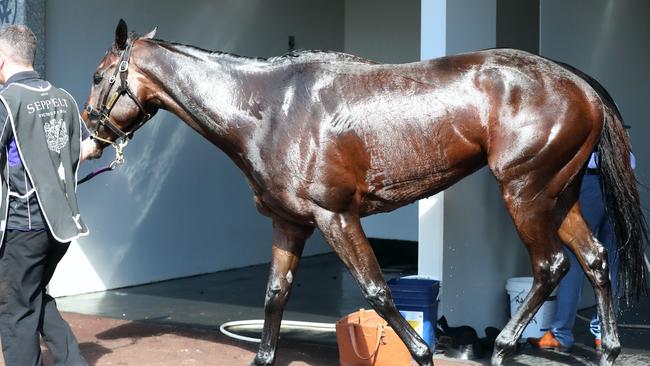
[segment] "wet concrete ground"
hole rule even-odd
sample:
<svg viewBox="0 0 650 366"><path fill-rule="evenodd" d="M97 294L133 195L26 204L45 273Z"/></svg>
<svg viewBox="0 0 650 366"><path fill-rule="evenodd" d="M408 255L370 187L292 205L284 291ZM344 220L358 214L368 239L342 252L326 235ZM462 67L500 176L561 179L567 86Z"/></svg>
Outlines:
<svg viewBox="0 0 650 366"><path fill-rule="evenodd" d="M122 365L145 366L213 365L224 366L248 365L253 359L256 349L254 345L235 341L224 336L218 332L196 329L189 329L70 313L64 313L64 317L70 324L79 341L81 351L90 366ZM331 365L336 363L336 353L331 351L331 347L287 341L282 353L278 355L277 366L288 366ZM45 366L52 365L52 357L42 345ZM5 365L0 358L0 366Z"/></svg>
<svg viewBox="0 0 650 366"><path fill-rule="evenodd" d="M87 334L87 343L94 344L108 331L116 341L141 345L133 354L146 355L148 351L154 350L150 360L157 360L155 343L166 352L171 354L180 349L191 349L164 337L158 338L140 332L138 327L149 329L166 329L162 334L183 333L183 337L208 342L196 347L210 354L208 363L193 363L200 365L249 365L255 345L229 339L217 332L219 325L227 321L263 318L263 302L268 265L260 265L247 268L135 287L58 299L59 308L64 311L110 318L134 323L113 323L119 331L111 330L111 324L103 325L107 329L95 335ZM332 323L341 317L362 307L368 307L350 276L333 255L304 258L284 319ZM282 336L280 354L284 361L278 365L337 365L338 357L334 333L316 336L299 332L289 332ZM597 365L597 355L592 347L593 341L587 330L587 324L577 319L576 324L577 343L572 352L564 354L523 348L506 365ZM624 350L617 365L650 365L650 331L620 330ZM95 365L169 365L192 364L191 354L180 362L169 357L157 363L144 363L145 357L136 362L118 355L129 347L114 349L102 345L111 351L96 358ZM622 322L650 324L650 302L646 298L641 305L623 314ZM412 274L414 269L409 267L397 268L385 272L386 278ZM487 360L480 360L480 364L487 364ZM583 315L590 316L588 309ZM118 362L110 357L119 357Z"/></svg>

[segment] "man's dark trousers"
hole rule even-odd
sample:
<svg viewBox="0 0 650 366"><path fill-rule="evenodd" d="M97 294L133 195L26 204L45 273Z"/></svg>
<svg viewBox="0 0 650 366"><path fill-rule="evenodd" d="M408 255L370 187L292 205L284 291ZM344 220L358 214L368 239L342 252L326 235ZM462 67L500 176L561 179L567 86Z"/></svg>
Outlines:
<svg viewBox="0 0 650 366"><path fill-rule="evenodd" d="M27 232L7 230L4 244L0 250L0 334L5 365L10 366L40 366L42 362L39 339L41 334L52 354L55 366L87 366L86 361L82 358L77 341L68 324L62 318L57 308L55 300L46 293L46 287L50 280L58 263L67 251L69 244L58 243L47 231L27 231Z"/></svg>

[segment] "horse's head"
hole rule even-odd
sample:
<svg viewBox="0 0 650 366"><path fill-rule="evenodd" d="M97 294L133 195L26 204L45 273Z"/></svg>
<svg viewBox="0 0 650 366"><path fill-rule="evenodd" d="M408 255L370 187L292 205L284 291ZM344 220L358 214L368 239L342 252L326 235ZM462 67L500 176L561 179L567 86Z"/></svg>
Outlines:
<svg viewBox="0 0 650 366"><path fill-rule="evenodd" d="M142 41L137 40L153 38L156 30L139 37L134 34L129 35L126 23L121 19L117 26L115 34L115 42L107 52L93 75L93 84L83 112L82 117L92 134L95 145L94 151L90 154L89 158L96 158L100 157L104 148L111 144L115 144L121 139L123 143L132 137L133 133L151 118L156 112L158 108L152 101L156 94L155 86L148 80L134 61L134 57L136 53L140 56L144 56L146 51Z"/></svg>

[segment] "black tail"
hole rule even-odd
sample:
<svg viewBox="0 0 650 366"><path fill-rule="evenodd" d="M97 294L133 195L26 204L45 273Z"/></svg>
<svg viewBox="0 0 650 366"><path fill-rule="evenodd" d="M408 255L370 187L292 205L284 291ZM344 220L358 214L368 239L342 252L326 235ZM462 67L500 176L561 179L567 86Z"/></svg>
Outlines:
<svg viewBox="0 0 650 366"><path fill-rule="evenodd" d="M603 99L605 118L603 129L598 145L601 181L606 202L608 214L613 223L615 235L618 242L619 263L618 293L625 298L627 304L633 299L638 300L639 296L646 293L646 274L644 266L644 259L646 244L648 240L648 227L641 207L638 188L638 183L630 163L630 144L619 112L609 97L610 101Z"/></svg>

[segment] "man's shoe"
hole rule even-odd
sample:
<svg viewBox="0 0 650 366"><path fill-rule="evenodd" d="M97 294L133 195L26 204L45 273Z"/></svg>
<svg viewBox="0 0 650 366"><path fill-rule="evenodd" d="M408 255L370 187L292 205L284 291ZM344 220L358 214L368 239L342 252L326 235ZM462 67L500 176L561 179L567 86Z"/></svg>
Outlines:
<svg viewBox="0 0 650 366"><path fill-rule="evenodd" d="M528 343L535 347L542 349L549 349L561 352L566 352L568 349L568 347L563 346L554 336L551 331L547 331L541 338L527 338Z"/></svg>

